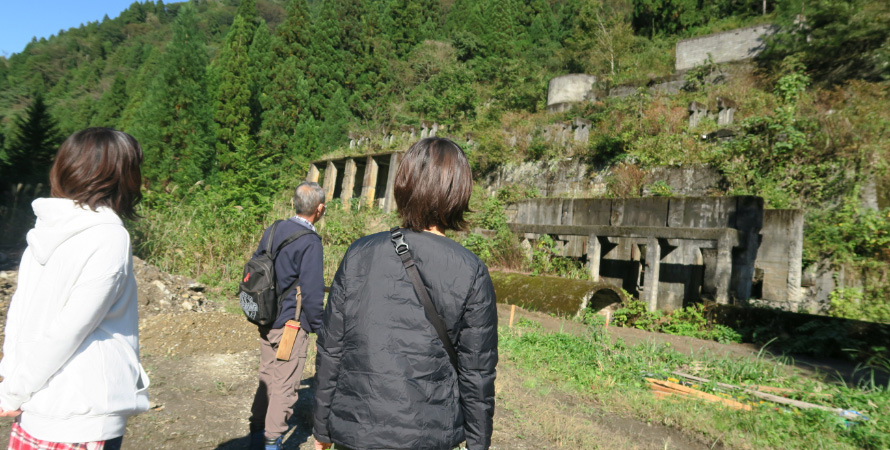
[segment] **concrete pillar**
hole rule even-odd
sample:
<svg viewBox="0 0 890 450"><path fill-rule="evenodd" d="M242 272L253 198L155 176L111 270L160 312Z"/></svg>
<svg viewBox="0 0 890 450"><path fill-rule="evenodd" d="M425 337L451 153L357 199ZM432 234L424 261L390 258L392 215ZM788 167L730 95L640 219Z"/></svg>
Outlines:
<svg viewBox="0 0 890 450"><path fill-rule="evenodd" d="M596 282L600 280L599 275L601 260L601 245L596 235L592 234L588 236L587 251L587 256L589 275L591 280Z"/></svg>
<svg viewBox="0 0 890 450"><path fill-rule="evenodd" d="M658 306L658 283L660 271L660 265L661 251L658 239L654 237L650 237L647 241L646 248L645 277L643 293L643 300L648 306L648 310L652 312L656 311Z"/></svg>
<svg viewBox="0 0 890 450"><path fill-rule="evenodd" d="M325 197L326 201L332 201L335 190L335 185L337 177L337 169L333 162L334 161L328 161L326 166L324 178L323 183L323 189L325 193Z"/></svg>
<svg viewBox="0 0 890 450"><path fill-rule="evenodd" d="M689 128L692 129L697 126L701 119L707 117L707 106L694 101L690 103L688 108L689 114Z"/></svg>
<svg viewBox="0 0 890 450"><path fill-rule="evenodd" d="M802 210L798 210L794 216L793 231L789 252L789 261L787 285L789 301L798 303L803 300L803 294L801 286L802 274L802 261L803 239L804 215Z"/></svg>
<svg viewBox="0 0 890 450"><path fill-rule="evenodd" d="M387 177L386 189L384 201L384 212L388 213L396 209L396 203L394 197L394 187L395 177L401 158L401 153L393 153L390 157L390 162Z"/></svg>
<svg viewBox="0 0 890 450"><path fill-rule="evenodd" d="M354 159L350 158L346 160L343 181L341 189L341 197L343 209L349 210L350 206L350 201L353 195L357 168Z"/></svg>
<svg viewBox="0 0 890 450"><path fill-rule="evenodd" d="M306 179L306 181L313 182L318 182L319 174L320 173L316 165L314 164L310 164L309 170Z"/></svg>
<svg viewBox="0 0 890 450"><path fill-rule="evenodd" d="M732 246L730 241L728 235L725 235L718 240L717 247L716 268L715 273L716 283L716 288L715 299L718 304L729 304L730 283L732 270Z"/></svg>
<svg viewBox="0 0 890 450"><path fill-rule="evenodd" d="M378 175L378 165L372 156L368 156L365 168L363 180L361 197L362 201L361 202L363 206L373 206Z"/></svg>
<svg viewBox="0 0 890 450"><path fill-rule="evenodd" d="M734 114L735 108L726 108L728 109L723 109L718 112L718 126L728 126L732 124L734 119Z"/></svg>

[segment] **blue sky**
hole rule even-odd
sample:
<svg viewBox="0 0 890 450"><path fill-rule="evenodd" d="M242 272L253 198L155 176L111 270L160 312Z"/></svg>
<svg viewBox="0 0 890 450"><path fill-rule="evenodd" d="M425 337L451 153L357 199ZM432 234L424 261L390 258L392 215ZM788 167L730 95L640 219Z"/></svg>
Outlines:
<svg viewBox="0 0 890 450"><path fill-rule="evenodd" d="M116 17L135 0L0 0L0 56L8 56L22 51L35 35L38 40L42 37L58 34L59 30L79 27L83 23L101 20L106 13L111 18Z"/></svg>

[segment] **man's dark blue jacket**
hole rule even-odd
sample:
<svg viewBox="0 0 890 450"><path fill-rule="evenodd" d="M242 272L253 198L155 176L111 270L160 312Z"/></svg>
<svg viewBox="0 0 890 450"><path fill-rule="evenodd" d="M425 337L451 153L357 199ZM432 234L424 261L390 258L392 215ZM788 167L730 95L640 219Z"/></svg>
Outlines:
<svg viewBox="0 0 890 450"><path fill-rule="evenodd" d="M275 271L280 291L284 290L299 276L302 295L302 309L300 317L301 327L308 332L316 333L321 329L324 294L323 263L323 251L320 237L316 234L306 234L282 249L275 261ZM273 241L273 250L288 237L297 232L309 229L305 225L292 218L281 222L277 228ZM271 328L282 328L287 321L295 318L296 298L295 289L282 300L281 313ZM253 256L257 256L265 249L270 229L266 229L257 250Z"/></svg>

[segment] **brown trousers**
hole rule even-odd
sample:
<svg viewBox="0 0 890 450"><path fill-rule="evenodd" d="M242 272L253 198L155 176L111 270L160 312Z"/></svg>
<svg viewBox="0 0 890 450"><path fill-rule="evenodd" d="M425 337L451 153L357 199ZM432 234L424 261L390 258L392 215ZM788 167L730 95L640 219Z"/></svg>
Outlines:
<svg viewBox="0 0 890 450"><path fill-rule="evenodd" d="M304 329L300 329L294 344L290 361L278 361L275 355L284 329L259 329L261 356L259 368L259 384L251 409L250 432L265 430L266 438L274 439L284 434L288 429L287 421L291 416L298 397L298 392L306 359L309 339L308 334Z"/></svg>

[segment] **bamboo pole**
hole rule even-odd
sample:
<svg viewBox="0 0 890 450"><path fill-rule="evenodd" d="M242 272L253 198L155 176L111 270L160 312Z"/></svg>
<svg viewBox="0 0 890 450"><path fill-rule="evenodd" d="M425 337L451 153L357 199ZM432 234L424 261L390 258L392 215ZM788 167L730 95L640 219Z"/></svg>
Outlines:
<svg viewBox="0 0 890 450"><path fill-rule="evenodd" d="M656 391L674 394L685 395L713 402L720 403L735 409L746 410L752 410L751 406L734 400L707 393L665 380L659 380L648 378L644 379L649 382L652 389Z"/></svg>
<svg viewBox="0 0 890 450"><path fill-rule="evenodd" d="M716 382L715 385L729 389L737 389L759 398L776 403L792 406L803 409L820 409L838 414L845 418L852 419L857 419L861 417L858 414L844 410L840 408L833 408L802 401L790 399L783 397L724 383ZM677 371L671 372L681 377L704 383L711 382L708 379L694 376Z"/></svg>

